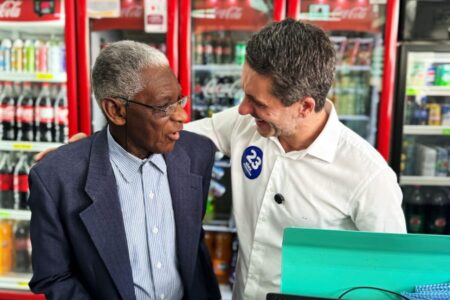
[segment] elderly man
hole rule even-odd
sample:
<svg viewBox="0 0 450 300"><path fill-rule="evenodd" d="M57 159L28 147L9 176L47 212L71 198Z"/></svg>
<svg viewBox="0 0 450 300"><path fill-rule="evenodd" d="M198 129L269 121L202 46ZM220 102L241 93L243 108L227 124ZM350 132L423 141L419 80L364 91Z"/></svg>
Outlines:
<svg viewBox="0 0 450 300"><path fill-rule="evenodd" d="M180 95L180 87L163 54L147 45L130 41L122 41L110 45L102 51L96 61L92 75L95 96L108 121L107 128L82 141L61 147L32 168L30 175L31 236L33 249L33 277L29 284L34 293L44 293L48 299L220 299L220 294L203 237L202 222L215 152L214 145L207 139L188 132L181 132L186 115L183 109L187 98Z"/></svg>

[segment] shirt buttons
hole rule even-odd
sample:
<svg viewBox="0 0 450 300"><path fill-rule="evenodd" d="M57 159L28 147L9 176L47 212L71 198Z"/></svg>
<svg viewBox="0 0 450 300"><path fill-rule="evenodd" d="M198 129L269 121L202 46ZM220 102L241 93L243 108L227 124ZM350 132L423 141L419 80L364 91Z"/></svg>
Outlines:
<svg viewBox="0 0 450 300"><path fill-rule="evenodd" d="M153 233L156 234L160 231L158 229L155 225L152 230Z"/></svg>
<svg viewBox="0 0 450 300"><path fill-rule="evenodd" d="M162 265L161 262L158 262L156 266L158 269L161 269Z"/></svg>
<svg viewBox="0 0 450 300"><path fill-rule="evenodd" d="M154 197L154 193L152 192L149 193L149 198L152 200Z"/></svg>
<svg viewBox="0 0 450 300"><path fill-rule="evenodd" d="M160 299L165 299L165 294L161 294L160 297Z"/></svg>

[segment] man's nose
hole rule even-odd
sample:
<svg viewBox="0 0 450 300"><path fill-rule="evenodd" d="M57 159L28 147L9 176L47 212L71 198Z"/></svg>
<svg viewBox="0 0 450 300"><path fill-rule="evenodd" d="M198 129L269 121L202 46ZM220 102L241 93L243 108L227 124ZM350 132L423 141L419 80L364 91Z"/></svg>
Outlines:
<svg viewBox="0 0 450 300"><path fill-rule="evenodd" d="M244 97L244 98L240 104L238 110L239 114L244 115L250 114L253 112L253 108L250 102L247 98L248 97Z"/></svg>

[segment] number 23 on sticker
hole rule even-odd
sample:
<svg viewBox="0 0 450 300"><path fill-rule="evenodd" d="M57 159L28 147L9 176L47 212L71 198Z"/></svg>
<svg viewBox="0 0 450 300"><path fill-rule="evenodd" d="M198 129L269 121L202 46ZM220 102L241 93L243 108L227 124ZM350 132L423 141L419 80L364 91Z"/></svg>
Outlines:
<svg viewBox="0 0 450 300"><path fill-rule="evenodd" d="M261 149L255 146L248 146L244 151L241 159L241 163L243 171L246 177L250 179L254 179L258 177L260 175L262 168L263 157L263 153Z"/></svg>

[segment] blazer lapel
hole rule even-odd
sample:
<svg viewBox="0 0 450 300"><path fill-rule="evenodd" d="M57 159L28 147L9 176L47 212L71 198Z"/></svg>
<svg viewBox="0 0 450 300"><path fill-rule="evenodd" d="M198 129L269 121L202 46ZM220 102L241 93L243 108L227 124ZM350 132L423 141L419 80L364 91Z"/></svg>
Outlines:
<svg viewBox="0 0 450 300"><path fill-rule="evenodd" d="M93 203L79 214L88 232L111 276L120 294L123 299L135 299L134 289L131 266L129 258L126 236L116 183L113 171L110 162L106 131L105 129L96 136L92 144L89 167L85 189L86 193L90 196Z"/></svg>
<svg viewBox="0 0 450 300"><path fill-rule="evenodd" d="M174 150L166 155L166 162L170 189L175 220L176 234L177 255L182 279L185 289L188 289L191 285L195 265L197 257L201 228L202 202L202 177L190 172L191 161L186 152L180 147L175 146Z"/></svg>

